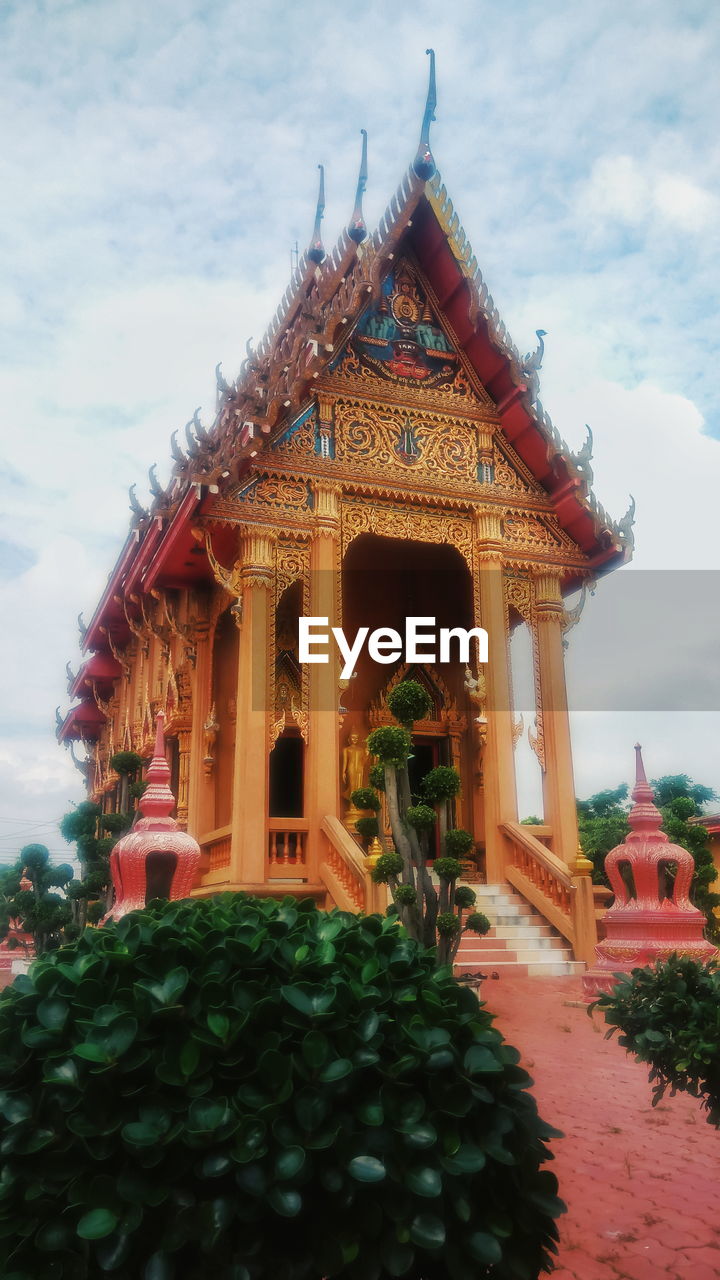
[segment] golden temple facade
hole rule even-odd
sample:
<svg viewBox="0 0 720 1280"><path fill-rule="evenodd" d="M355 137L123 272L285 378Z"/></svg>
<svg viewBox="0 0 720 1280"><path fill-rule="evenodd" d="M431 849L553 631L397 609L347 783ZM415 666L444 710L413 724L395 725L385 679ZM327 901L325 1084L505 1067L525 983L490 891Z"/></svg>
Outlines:
<svg viewBox="0 0 720 1280"><path fill-rule="evenodd" d="M592 496L589 448L574 456L563 443L537 397L542 345L524 360L510 342L438 173L410 168L374 235L355 222L327 257L317 236L297 269L268 334L231 385L219 375L215 420L205 428L196 414L182 447L173 439L174 473L165 491L151 474L153 505L145 511L134 498L130 535L83 640L87 659L70 690L82 700L66 716L59 737L87 743L88 793L108 808L118 805L118 780L108 762L120 748L151 757L156 711L164 710L178 820L202 845L198 894L234 889L313 896L322 904L367 911L381 905L355 834L350 792L367 777L366 735L386 718L386 691L406 674L423 681L431 697L432 717L414 727L418 769L452 763L463 780L453 820L473 833L479 870L491 882L508 881L570 940L578 959L588 959L595 939L588 867L579 859L563 636L573 620L563 598L626 559L632 550L631 515L615 525ZM375 661L363 650L352 678L342 679L338 650L329 644L326 664L299 661L299 620L318 617L352 637L360 627L402 630L408 617L434 618L438 627L485 628L490 645L486 666L451 653L448 661ZM510 636L519 624L530 629L536 712L531 738L543 777L544 822L531 829L518 823L514 754L520 726L513 707Z"/></svg>

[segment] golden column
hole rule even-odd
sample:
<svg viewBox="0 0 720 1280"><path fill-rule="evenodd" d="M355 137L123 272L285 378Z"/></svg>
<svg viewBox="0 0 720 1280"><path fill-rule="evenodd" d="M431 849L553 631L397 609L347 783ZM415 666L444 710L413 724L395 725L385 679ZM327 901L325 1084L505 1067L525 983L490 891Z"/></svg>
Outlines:
<svg viewBox="0 0 720 1280"><path fill-rule="evenodd" d="M578 830L562 638L565 614L561 590L562 569L539 568L534 571L536 635L544 748L543 790L545 822L552 827L552 849L569 867L574 867L578 845Z"/></svg>
<svg viewBox="0 0 720 1280"><path fill-rule="evenodd" d="M241 534L239 559L235 567L240 593L233 610L239 633L236 715L237 723L233 787L230 882L261 887L267 880L267 826L269 795L268 708L267 704L272 592L276 530L264 527L244 526Z"/></svg>
<svg viewBox="0 0 720 1280"><path fill-rule="evenodd" d="M191 750L192 732L188 724L188 727L179 729L177 734L178 748L178 777L177 818L178 824L183 830L187 830L188 823L189 803L190 754Z"/></svg>
<svg viewBox="0 0 720 1280"><path fill-rule="evenodd" d="M487 740L484 750L483 769L486 863L487 881L491 883L503 881L510 850L499 827L502 822L517 821L517 807L509 655L503 576L503 547L499 510L491 507L476 509L474 531L474 566L479 577L481 622L488 634L488 663L485 671L487 695Z"/></svg>
<svg viewBox="0 0 720 1280"><path fill-rule="evenodd" d="M338 817L339 811L339 670L336 644L330 643L327 664L313 664L310 668L309 709L309 728L305 790L305 812L309 821L308 876L311 881L317 881L322 838L321 823L327 815ZM341 570L339 562L340 494L338 487L328 484L318 483L313 486L315 527L310 549L310 616L328 618L328 629L341 623Z"/></svg>

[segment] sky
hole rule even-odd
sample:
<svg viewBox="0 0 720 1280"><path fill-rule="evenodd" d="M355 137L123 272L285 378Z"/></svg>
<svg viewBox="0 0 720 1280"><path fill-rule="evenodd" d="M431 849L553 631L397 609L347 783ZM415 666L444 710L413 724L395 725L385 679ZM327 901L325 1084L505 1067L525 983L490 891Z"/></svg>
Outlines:
<svg viewBox="0 0 720 1280"><path fill-rule="evenodd" d="M326 166L325 244L333 244L352 211L362 126L369 131L368 225L375 226L415 151L426 90L428 45L437 52L438 108L431 139L435 158L501 314L521 351L534 348L536 328L547 330L541 401L573 449L594 429L595 492L610 514L621 517L633 493L637 510L635 572L656 573L668 612L693 640L673 647L666 688L718 647L703 625L699 650L692 604L680 611L669 571L706 570L705 589L717 596L720 485L718 91L720 9L704 0L600 0L592 7L557 1L377 3L347 8L321 0L297 5L199 0L6 0L0 8L0 527L0 646L0 861L37 838L67 857L56 821L82 794L80 776L54 738L54 707L68 708L64 663L79 666L77 613L90 616L128 530L127 487L135 481L142 501L151 463L167 478L170 434L203 405L206 423L213 417L215 364L234 379L251 337L258 342L288 282L292 247L306 245L312 228L318 161ZM588 708L572 654L581 654L604 584L570 638L569 684L581 707L574 718L576 781L580 796L629 778L634 740L643 739L650 775L686 772L720 789L720 712L692 705ZM526 742L518 754L522 809L537 809L537 771ZM636 647L626 666L647 662Z"/></svg>

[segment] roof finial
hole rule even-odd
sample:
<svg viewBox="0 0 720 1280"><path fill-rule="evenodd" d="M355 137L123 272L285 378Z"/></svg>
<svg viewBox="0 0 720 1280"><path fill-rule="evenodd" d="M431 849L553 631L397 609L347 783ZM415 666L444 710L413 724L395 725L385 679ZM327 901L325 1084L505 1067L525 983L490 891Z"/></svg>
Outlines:
<svg viewBox="0 0 720 1280"><path fill-rule="evenodd" d="M653 791L647 780L642 755L641 744L635 743L636 761L636 776L635 785L631 793L634 804L627 818L631 829L626 841L646 839L648 832L657 832L656 839L667 841L667 836L658 830L663 822L662 816L657 808Z"/></svg>
<svg viewBox="0 0 720 1280"><path fill-rule="evenodd" d="M365 190L368 176L367 161L367 132L364 128L360 130L363 137L361 162L356 193L355 205L348 228L348 236L358 245L364 240L367 234L367 229L362 210L362 197Z"/></svg>
<svg viewBox="0 0 720 1280"><path fill-rule="evenodd" d="M430 55L430 69L429 84L418 149L413 164L413 168L417 176L424 181L428 181L436 171L436 167L429 143L430 123L435 120L435 112L437 101L435 71L435 54L433 49L427 49L426 54Z"/></svg>
<svg viewBox="0 0 720 1280"><path fill-rule="evenodd" d="M324 166L319 163L318 168L320 172L319 188L315 220L311 243L307 252L307 257L319 267L326 255L322 241L320 226L324 214L325 202L324 177Z"/></svg>

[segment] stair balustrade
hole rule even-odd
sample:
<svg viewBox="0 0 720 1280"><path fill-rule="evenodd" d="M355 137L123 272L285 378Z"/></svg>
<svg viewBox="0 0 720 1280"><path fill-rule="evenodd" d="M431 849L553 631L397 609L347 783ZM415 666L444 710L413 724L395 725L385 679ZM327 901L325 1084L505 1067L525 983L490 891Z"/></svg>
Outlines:
<svg viewBox="0 0 720 1280"><path fill-rule="evenodd" d="M364 913L385 912L387 904L385 885L376 885L372 880L366 859L358 845L336 816L327 815L321 823L320 880L326 885L331 902L344 910Z"/></svg>
<svg viewBox="0 0 720 1280"><path fill-rule="evenodd" d="M576 872L541 843L527 825L505 821L500 828L511 847L511 858L505 870L507 881L569 941L576 959L591 963L594 959L597 937L594 901L590 875L586 871Z"/></svg>

